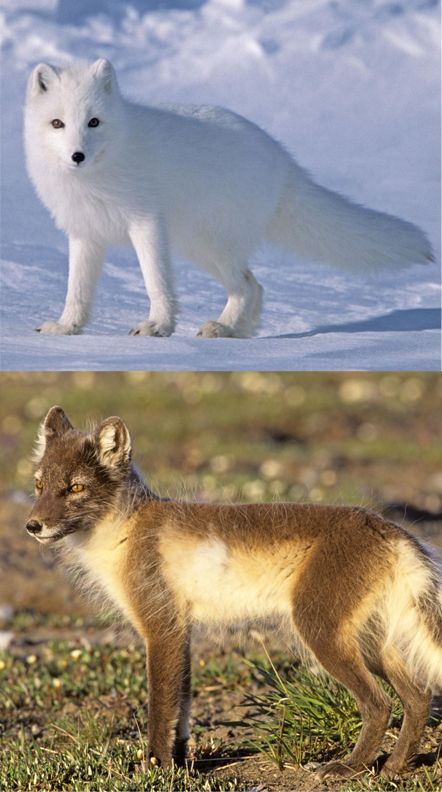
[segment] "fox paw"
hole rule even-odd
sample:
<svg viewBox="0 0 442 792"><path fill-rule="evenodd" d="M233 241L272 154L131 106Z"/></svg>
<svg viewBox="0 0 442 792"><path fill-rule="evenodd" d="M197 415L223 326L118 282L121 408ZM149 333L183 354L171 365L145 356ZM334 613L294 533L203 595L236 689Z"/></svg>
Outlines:
<svg viewBox="0 0 442 792"><path fill-rule="evenodd" d="M406 762L390 761L388 758L380 770L380 775L384 778L388 780L394 780L398 776L406 771L411 769L410 765Z"/></svg>
<svg viewBox="0 0 442 792"><path fill-rule="evenodd" d="M172 325L151 320L145 320L129 331L129 335L135 336L138 335L146 336L165 337L170 336L174 329Z"/></svg>
<svg viewBox="0 0 442 792"><path fill-rule="evenodd" d="M197 334L197 337L209 338L226 337L234 337L235 333L232 327L228 326L216 321L207 321L200 329Z"/></svg>
<svg viewBox="0 0 442 792"><path fill-rule="evenodd" d="M346 764L343 760L342 762L336 761L331 761L315 772L322 781L327 778L335 779L352 778L367 769L360 765L356 765Z"/></svg>
<svg viewBox="0 0 442 792"><path fill-rule="evenodd" d="M77 334L81 332L80 326L73 324L65 324L58 321L46 321L39 327L35 331L46 334L59 335L70 335Z"/></svg>

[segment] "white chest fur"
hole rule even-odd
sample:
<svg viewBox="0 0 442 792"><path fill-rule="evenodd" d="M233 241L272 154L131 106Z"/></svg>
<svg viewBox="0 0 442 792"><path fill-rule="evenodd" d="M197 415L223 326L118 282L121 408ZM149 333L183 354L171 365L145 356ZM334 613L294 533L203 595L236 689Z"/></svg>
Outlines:
<svg viewBox="0 0 442 792"><path fill-rule="evenodd" d="M124 614L130 618L130 610L128 598L124 585L123 566L126 551L128 523L117 518L107 518L95 526L92 533L88 536L86 541L77 542L73 540L73 550L77 562L87 574L87 580L96 589L100 589Z"/></svg>

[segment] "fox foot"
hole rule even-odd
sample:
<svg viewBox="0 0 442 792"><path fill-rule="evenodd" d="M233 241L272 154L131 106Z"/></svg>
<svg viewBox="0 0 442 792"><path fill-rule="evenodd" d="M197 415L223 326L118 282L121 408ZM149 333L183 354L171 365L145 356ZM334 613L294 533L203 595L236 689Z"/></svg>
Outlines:
<svg viewBox="0 0 442 792"><path fill-rule="evenodd" d="M175 764L180 767L184 766L186 757L187 749L187 738L184 739L176 738L173 751L173 759Z"/></svg>
<svg viewBox="0 0 442 792"><path fill-rule="evenodd" d="M216 321L207 321L200 329L197 334L197 337L209 338L226 337L235 337L235 332L233 328L229 326Z"/></svg>
<svg viewBox="0 0 442 792"><path fill-rule="evenodd" d="M353 765L344 761L331 761L315 772L322 781L327 778L334 779L351 778L367 770L365 766L359 763L357 765Z"/></svg>
<svg viewBox="0 0 442 792"><path fill-rule="evenodd" d="M393 780L399 775L407 771L412 769L412 763L401 761L396 760L391 757L386 760L380 771L380 775L384 778L389 780Z"/></svg>
<svg viewBox="0 0 442 792"><path fill-rule="evenodd" d="M81 332L81 328L79 325L71 324L65 324L61 322L57 321L46 321L39 327L35 331L46 334L59 335L70 335L77 334Z"/></svg>
<svg viewBox="0 0 442 792"><path fill-rule="evenodd" d="M152 320L145 320L129 331L129 335L135 336L136 335L148 336L163 337L170 336L172 333L174 328L172 324L163 322L159 322Z"/></svg>

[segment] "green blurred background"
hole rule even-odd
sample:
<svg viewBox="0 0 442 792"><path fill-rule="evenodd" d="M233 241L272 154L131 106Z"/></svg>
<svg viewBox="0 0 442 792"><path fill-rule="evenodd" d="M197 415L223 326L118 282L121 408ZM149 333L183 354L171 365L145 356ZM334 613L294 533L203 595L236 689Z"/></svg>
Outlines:
<svg viewBox="0 0 442 792"><path fill-rule="evenodd" d="M1 462L0 530L3 538L0 559L0 603L9 597L16 608L32 605L45 611L72 606L72 594L60 598L54 588L50 559L26 536L23 526L31 502L29 495L32 489L32 449L38 425L51 405L61 404L75 425L84 430L109 415L119 415L126 421L134 441L134 458L154 489L162 495L199 498L204 500L255 501L280 499L317 502L354 503L379 509L393 509L395 519L406 516L405 506L414 521L420 518L438 543L442 507L441 376L434 373L274 373L242 372L226 373L64 372L61 373L0 374L1 394L0 406ZM59 577L56 584L64 590Z"/></svg>

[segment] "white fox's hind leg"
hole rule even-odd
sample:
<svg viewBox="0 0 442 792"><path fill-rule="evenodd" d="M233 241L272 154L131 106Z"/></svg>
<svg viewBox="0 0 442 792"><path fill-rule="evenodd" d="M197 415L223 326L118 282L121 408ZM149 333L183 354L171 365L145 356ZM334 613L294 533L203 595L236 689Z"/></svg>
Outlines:
<svg viewBox="0 0 442 792"><path fill-rule="evenodd" d="M207 321L200 329L197 335L204 338L227 337L248 337L253 335L260 323L263 295L263 289L248 269L239 269L233 272L230 269L228 273L218 271L215 276L226 288L228 295L228 301L217 321Z"/></svg>
<svg viewBox="0 0 442 792"><path fill-rule="evenodd" d="M56 335L66 335L79 333L82 327L88 318L97 280L104 258L105 246L96 241L71 238L69 240L69 271L67 292L64 309L58 321L47 321L37 328L38 332Z"/></svg>
<svg viewBox="0 0 442 792"><path fill-rule="evenodd" d="M133 224L129 231L129 235L138 257L150 303L150 311L148 319L140 323L130 331L130 335L165 336L170 336L175 329L176 303L173 289L171 263L168 242L164 224L161 218L153 216Z"/></svg>

